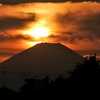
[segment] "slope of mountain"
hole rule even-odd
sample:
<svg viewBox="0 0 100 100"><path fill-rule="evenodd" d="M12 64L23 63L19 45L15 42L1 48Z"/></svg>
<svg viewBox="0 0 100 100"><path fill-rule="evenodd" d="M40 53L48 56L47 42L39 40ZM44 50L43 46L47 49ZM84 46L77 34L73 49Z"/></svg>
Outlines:
<svg viewBox="0 0 100 100"><path fill-rule="evenodd" d="M0 67L2 73L2 71L6 73L6 78L14 81L15 78L15 83L20 82L16 80L19 79L17 78L22 79L27 77L36 76L42 76L49 75L51 77L56 77L58 75L65 75L69 74L66 72L70 72L74 67L75 69L75 65L83 60L83 59L80 55L68 48L61 44L57 43L42 43L35 45L35 46L24 51L14 56L8 60L2 63ZM8 81L9 85L11 84Z"/></svg>
<svg viewBox="0 0 100 100"><path fill-rule="evenodd" d="M26 50L23 52L16 55L10 59L2 63L2 64L5 68L6 71L11 72L26 72L43 73L48 73L46 74L53 73L61 73L68 70L70 68L74 65L81 61L83 58L79 55L70 49L60 44L48 43L40 43L42 44L38 44L31 48L27 50Z"/></svg>

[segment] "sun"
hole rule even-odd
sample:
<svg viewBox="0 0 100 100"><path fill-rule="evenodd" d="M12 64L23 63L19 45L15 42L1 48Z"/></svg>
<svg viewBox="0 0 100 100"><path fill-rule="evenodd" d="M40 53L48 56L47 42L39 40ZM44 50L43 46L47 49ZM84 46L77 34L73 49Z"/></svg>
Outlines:
<svg viewBox="0 0 100 100"><path fill-rule="evenodd" d="M50 29L46 24L45 26L45 22L46 21L42 20L38 22L34 25L31 24L29 29L28 27L28 29L24 31L24 34L31 36L33 39L37 40L41 40L41 39L49 37L51 33L50 30Z"/></svg>
<svg viewBox="0 0 100 100"><path fill-rule="evenodd" d="M41 26L42 27L37 27L32 30L31 32L31 36L35 38L36 39L45 38L49 36L49 29L45 27Z"/></svg>

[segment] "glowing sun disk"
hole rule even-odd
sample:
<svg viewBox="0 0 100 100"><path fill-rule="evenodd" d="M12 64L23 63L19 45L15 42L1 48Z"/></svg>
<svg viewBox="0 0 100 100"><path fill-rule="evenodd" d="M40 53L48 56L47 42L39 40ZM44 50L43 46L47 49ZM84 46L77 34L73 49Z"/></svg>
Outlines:
<svg viewBox="0 0 100 100"><path fill-rule="evenodd" d="M42 38L48 37L49 35L49 29L45 27L37 27L33 29L32 28L31 35L31 36L37 39Z"/></svg>

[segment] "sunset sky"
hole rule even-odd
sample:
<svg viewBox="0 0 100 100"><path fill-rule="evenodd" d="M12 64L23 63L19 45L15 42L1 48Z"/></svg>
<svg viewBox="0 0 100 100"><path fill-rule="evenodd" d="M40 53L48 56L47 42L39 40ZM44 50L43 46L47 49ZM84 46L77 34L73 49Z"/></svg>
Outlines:
<svg viewBox="0 0 100 100"><path fill-rule="evenodd" d="M12 0L0 0L0 49L0 62L9 57L28 48L33 46L35 44L41 42L57 42L62 43L70 48L79 52L79 53L83 51L86 53L95 52L99 55L100 53L100 7L100 3L96 2L58 2L60 3L52 2L45 2L47 3L39 2L28 2L22 3L24 2L19 2L12 4L11 3L13 2L7 3Z"/></svg>

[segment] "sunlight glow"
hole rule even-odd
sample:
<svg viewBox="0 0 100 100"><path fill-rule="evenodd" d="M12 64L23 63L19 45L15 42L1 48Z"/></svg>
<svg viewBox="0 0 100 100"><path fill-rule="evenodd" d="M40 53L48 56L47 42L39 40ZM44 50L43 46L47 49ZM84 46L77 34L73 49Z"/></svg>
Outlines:
<svg viewBox="0 0 100 100"><path fill-rule="evenodd" d="M45 27L38 27L34 29L31 31L31 36L35 38L36 39L44 38L49 36L49 30Z"/></svg>
<svg viewBox="0 0 100 100"><path fill-rule="evenodd" d="M40 21L38 22L34 25L30 25L30 28L26 30L25 31L24 33L30 36L34 39L36 40L40 40L44 38L46 38L50 36L50 29L46 24L45 26L45 21Z"/></svg>

